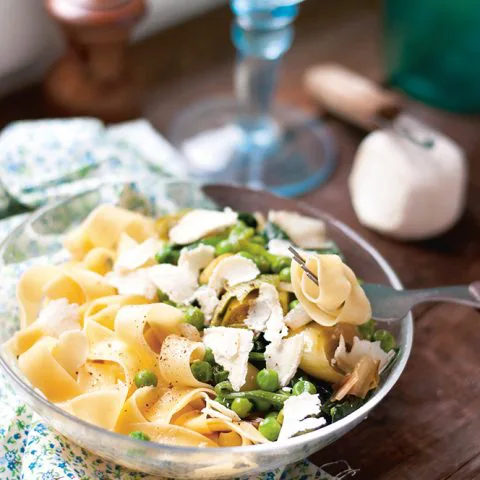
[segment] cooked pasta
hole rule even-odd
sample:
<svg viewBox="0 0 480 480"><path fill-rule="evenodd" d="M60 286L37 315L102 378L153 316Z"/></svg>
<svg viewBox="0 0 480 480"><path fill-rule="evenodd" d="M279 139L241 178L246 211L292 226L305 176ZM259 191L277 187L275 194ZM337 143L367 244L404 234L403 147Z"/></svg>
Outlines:
<svg viewBox="0 0 480 480"><path fill-rule="evenodd" d="M64 243L72 258L64 264L33 267L22 275L17 288L21 328L6 344L26 379L50 401L86 422L144 441L199 447L245 446L286 439L337 420L345 402L357 397L359 405L377 387L380 374L395 354L393 337L385 331L378 335L370 319L370 305L352 270L332 250L332 242L326 242L323 222L287 212L269 212L268 219L243 212L196 210L154 219L111 205L103 205L91 213L82 225L67 235ZM319 284L314 284L288 256L288 246L296 239L310 269L318 276Z"/></svg>

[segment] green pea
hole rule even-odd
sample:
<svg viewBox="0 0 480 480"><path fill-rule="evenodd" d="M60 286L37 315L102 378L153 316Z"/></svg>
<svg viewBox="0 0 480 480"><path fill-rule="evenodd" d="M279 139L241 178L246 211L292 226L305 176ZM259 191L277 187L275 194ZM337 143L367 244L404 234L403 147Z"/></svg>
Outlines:
<svg viewBox="0 0 480 480"><path fill-rule="evenodd" d="M158 301L161 303L165 303L165 302L169 301L169 298L167 294L162 291L163 290L158 289L157 292Z"/></svg>
<svg viewBox="0 0 480 480"><path fill-rule="evenodd" d="M243 223L249 227L255 228L256 229L258 225L258 223L254 215L248 212L239 212L238 215L238 220L242 221Z"/></svg>
<svg viewBox="0 0 480 480"><path fill-rule="evenodd" d="M165 245L155 256L157 263L162 263L177 264L180 255L179 251L175 249L172 245Z"/></svg>
<svg viewBox="0 0 480 480"><path fill-rule="evenodd" d="M279 387L279 380L278 373L271 369L262 369L257 373L256 380L258 387L263 390L270 392L275 392Z"/></svg>
<svg viewBox="0 0 480 480"><path fill-rule="evenodd" d="M264 245L266 244L266 240L263 236L259 235L254 235L250 240L250 242L260 245Z"/></svg>
<svg viewBox="0 0 480 480"><path fill-rule="evenodd" d="M259 432L266 438L271 441L276 441L280 433L281 426L276 418L270 417L262 420L259 425Z"/></svg>
<svg viewBox="0 0 480 480"><path fill-rule="evenodd" d="M234 247L231 242L227 239L228 240L223 240L218 243L215 247L215 255L218 256L222 255L226 253L230 253L234 252Z"/></svg>
<svg viewBox="0 0 480 480"><path fill-rule="evenodd" d="M294 384L292 391L293 395L299 395L306 392L306 393L315 394L317 393L317 390L314 384L308 381L304 380L300 380Z"/></svg>
<svg viewBox="0 0 480 480"><path fill-rule="evenodd" d="M273 411L266 413L266 414L264 418L275 418L273 419L277 420L279 413L280 412Z"/></svg>
<svg viewBox="0 0 480 480"><path fill-rule="evenodd" d="M243 398L235 398L232 403L231 406L231 410L233 410L240 418L244 418L248 416L248 414L252 411L253 407L253 403L248 400L249 399Z"/></svg>
<svg viewBox="0 0 480 480"><path fill-rule="evenodd" d="M275 256L272 258L271 265L272 271L275 273L280 273L283 269L291 266L291 259L288 257L283 257Z"/></svg>
<svg viewBox="0 0 480 480"><path fill-rule="evenodd" d="M271 408L271 403L266 400L260 399L255 399L254 402L256 410L260 412L266 412L270 410Z"/></svg>
<svg viewBox="0 0 480 480"><path fill-rule="evenodd" d="M219 396L224 396L227 394L232 392L233 390L231 383L228 381L224 381L219 383L214 387L214 389L215 393Z"/></svg>
<svg viewBox="0 0 480 480"><path fill-rule="evenodd" d="M190 306L185 309L184 314L185 318L185 322L190 324L196 327L200 331L204 329L204 324L205 318L203 313L198 307Z"/></svg>
<svg viewBox="0 0 480 480"><path fill-rule="evenodd" d="M158 381L157 377L154 372L153 372L149 370L142 370L137 373L134 378L135 385L139 388L149 386L157 386Z"/></svg>
<svg viewBox="0 0 480 480"><path fill-rule="evenodd" d="M279 273L280 282L281 281L290 283L291 281L291 268L289 267L284 267Z"/></svg>
<svg viewBox="0 0 480 480"><path fill-rule="evenodd" d="M360 325L357 327L360 334L363 338L371 341L375 332L375 325L376 325L373 319L370 319L369 321L365 323Z"/></svg>
<svg viewBox="0 0 480 480"><path fill-rule="evenodd" d="M206 383L212 380L212 367L208 362L204 361L195 361L190 365L191 371L193 375L198 381Z"/></svg>
<svg viewBox="0 0 480 480"><path fill-rule="evenodd" d="M300 304L299 300L295 299L290 302L288 308L289 306L289 310L292 310Z"/></svg>
<svg viewBox="0 0 480 480"><path fill-rule="evenodd" d="M388 352L396 347L396 342L394 338L391 333L385 330L376 330L373 336L373 340L376 341L380 341L381 343L381 348L386 352Z"/></svg>
<svg viewBox="0 0 480 480"><path fill-rule="evenodd" d="M205 352L204 359L202 359L212 365L216 363L215 362L214 356L212 350L208 347L206 347Z"/></svg>
<svg viewBox="0 0 480 480"><path fill-rule="evenodd" d="M146 441L150 441L150 437L144 433L140 431L134 431L130 433L129 432L129 436L134 439L139 440Z"/></svg>

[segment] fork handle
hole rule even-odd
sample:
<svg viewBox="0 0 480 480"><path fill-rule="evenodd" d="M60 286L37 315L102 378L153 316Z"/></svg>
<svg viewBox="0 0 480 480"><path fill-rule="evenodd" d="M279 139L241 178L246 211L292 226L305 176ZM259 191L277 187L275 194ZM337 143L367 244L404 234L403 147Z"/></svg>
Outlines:
<svg viewBox="0 0 480 480"><path fill-rule="evenodd" d="M480 308L480 281L476 281L469 285L441 287L417 290L409 290L405 291L411 300L411 306L426 302L438 302L436 301L462 304L476 308Z"/></svg>

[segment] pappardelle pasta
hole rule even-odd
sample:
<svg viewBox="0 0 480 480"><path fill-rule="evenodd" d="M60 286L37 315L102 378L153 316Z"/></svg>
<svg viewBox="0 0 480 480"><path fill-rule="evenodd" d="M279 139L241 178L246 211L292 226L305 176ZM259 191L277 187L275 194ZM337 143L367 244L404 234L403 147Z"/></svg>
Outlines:
<svg viewBox="0 0 480 480"><path fill-rule="evenodd" d="M92 212L80 227L68 234L64 243L72 258L64 264L33 267L22 275L17 288L21 327L5 346L16 357L20 371L49 401L89 423L142 440L185 446L208 447L242 446L287 439L337 421L361 406L379 384L379 376L395 355L397 345L389 332L375 329L368 301L354 273L344 262L335 244L326 239L325 225L320 220L285 211L269 211L268 216L232 211L197 210L183 211L155 219L111 205L102 205ZM288 247L295 245L319 280L317 286L292 259Z"/></svg>

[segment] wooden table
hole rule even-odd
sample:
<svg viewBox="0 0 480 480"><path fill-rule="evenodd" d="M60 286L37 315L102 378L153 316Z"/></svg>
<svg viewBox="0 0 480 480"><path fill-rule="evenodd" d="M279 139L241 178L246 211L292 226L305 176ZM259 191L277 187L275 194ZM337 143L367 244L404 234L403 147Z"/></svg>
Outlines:
<svg viewBox="0 0 480 480"><path fill-rule="evenodd" d="M417 311L414 350L405 373L387 398L362 425L334 444L313 456L312 460L319 465L333 460L344 459L359 472L355 479L480 479L480 314L470 309L449 305L435 305ZM328 120L339 145L339 163L336 173L326 185L305 197L309 202L333 214L358 231L378 248L398 273L406 287L420 287L464 283L480 278L480 118L459 116L435 110L410 102L412 111L458 141L467 151L470 161L470 180L467 209L460 223L447 234L430 241L410 243L394 242L369 231L359 224L350 205L346 182L355 150L363 133L334 120ZM135 46L133 52L136 65L141 72L147 92L145 114L163 131L179 109L207 96L231 92L232 47L229 40L230 15L226 9L221 9L162 33ZM373 0L337 0L333 2L309 0L304 6L298 25L296 41L285 62L279 93L280 100L298 105L309 112L316 109L302 88L301 75L308 65L326 61L337 61L376 80L382 80L379 47L381 43L378 7ZM46 116L42 105L40 87L35 85L0 101L0 126L13 120Z"/></svg>

